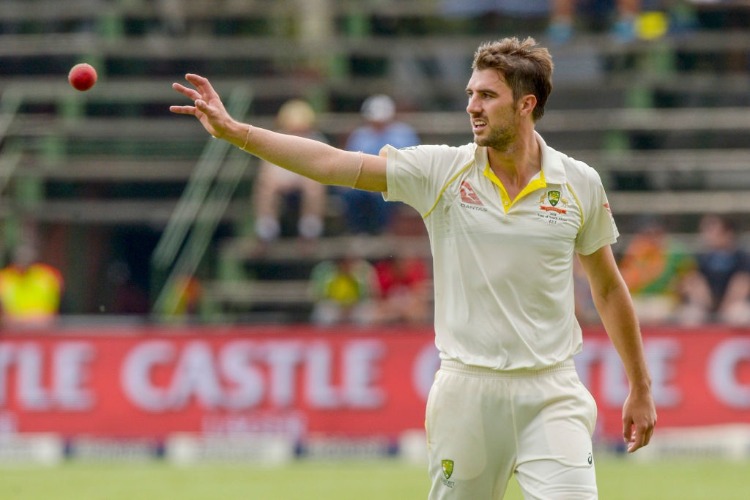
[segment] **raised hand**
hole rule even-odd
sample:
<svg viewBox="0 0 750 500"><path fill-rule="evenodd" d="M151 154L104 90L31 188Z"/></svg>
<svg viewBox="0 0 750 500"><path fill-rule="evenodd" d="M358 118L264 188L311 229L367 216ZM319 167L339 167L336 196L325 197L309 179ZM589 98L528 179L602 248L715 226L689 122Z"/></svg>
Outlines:
<svg viewBox="0 0 750 500"><path fill-rule="evenodd" d="M172 113L191 115L196 117L207 131L215 138L225 138L229 127L233 120L225 108L220 97L207 78L194 74L187 74L185 78L194 88L177 83L173 83L172 88L193 101L194 105L174 105L169 108Z"/></svg>

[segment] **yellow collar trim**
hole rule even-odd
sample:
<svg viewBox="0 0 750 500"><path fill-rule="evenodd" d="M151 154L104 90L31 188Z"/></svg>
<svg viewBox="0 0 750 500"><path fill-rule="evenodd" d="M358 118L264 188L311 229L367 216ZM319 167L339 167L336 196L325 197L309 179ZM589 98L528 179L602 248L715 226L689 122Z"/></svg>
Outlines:
<svg viewBox="0 0 750 500"><path fill-rule="evenodd" d="M514 203L521 199L530 193L542 188L545 188L547 185L543 170L540 170L539 174L533 178L531 180L521 191L516 197L515 199L511 200L504 186L501 181L491 169L488 162L484 170L484 175L499 188L501 198L504 211L507 213Z"/></svg>

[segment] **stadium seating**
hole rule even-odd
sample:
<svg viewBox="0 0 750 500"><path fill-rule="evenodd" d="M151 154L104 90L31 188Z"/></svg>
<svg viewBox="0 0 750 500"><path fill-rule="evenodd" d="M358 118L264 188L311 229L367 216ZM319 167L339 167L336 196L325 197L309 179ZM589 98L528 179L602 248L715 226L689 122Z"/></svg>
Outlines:
<svg viewBox="0 0 750 500"><path fill-rule="evenodd" d="M339 145L359 121L358 106L364 97L376 91L392 94L402 108L401 118L414 125L425 143L461 144L471 140L462 103L463 83L442 76L440 62L462 66L480 41L498 36L530 34L545 42L541 19L497 16L493 24L465 22L441 16L437 1L357 1L187 0L176 18L158 9L155 2L140 0L5 0L0 7L0 213L8 222L30 216L48 227L68 227L70 241L92 233L104 239L119 227L146 228L157 237L166 227L209 139L193 121L169 115L167 105L180 101L169 85L189 70L210 76L223 95L248 85L254 98L247 118L262 126L271 126L277 106L290 97L307 97L321 113L320 127L333 143ZM691 233L697 215L709 211L739 215L750 210L749 94L750 42L746 28L750 14L737 1L694 7L697 23L690 32L623 45L598 32L583 34L567 45L551 47L557 66L555 89L539 129L551 145L595 166L605 180L622 232L631 232L643 212L664 214L676 232ZM226 275L257 277L262 271L242 228L247 227L253 168L246 169L226 211L222 213L213 244L198 270L213 301L211 310L241 315L257 302L259 288L226 280ZM98 67L100 82L89 93L78 93L65 84L67 68L84 59ZM291 274L296 285L270 284L261 294L285 299L290 317L299 318L304 270ZM109 255L82 249L69 255L71 269L93 266L103 272ZM72 282L68 291L80 313L95 312L97 305L83 283ZM331 202L328 236L335 237L336 206ZM305 260L308 267L320 254Z"/></svg>

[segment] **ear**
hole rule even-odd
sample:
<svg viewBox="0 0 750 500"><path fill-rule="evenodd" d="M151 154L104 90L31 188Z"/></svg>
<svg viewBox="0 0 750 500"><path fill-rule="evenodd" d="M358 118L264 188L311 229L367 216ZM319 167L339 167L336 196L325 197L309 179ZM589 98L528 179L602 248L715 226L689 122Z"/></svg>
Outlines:
<svg viewBox="0 0 750 500"><path fill-rule="evenodd" d="M519 99L518 109L522 116L530 116L535 108L537 103L537 98L532 94L526 94Z"/></svg>

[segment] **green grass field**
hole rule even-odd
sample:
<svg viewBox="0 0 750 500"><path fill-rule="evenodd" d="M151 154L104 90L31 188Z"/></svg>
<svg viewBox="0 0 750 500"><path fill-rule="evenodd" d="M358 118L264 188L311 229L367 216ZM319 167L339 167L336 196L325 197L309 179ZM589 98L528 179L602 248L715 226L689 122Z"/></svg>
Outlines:
<svg viewBox="0 0 750 500"><path fill-rule="evenodd" d="M4 500L203 500L207 499L236 500L378 500L426 499L428 483L424 467L384 460L379 461L321 462L298 462L282 467L267 468L255 465L206 465L190 467L177 467L166 464L96 463L68 463L57 467L5 466L0 469L0 497ZM715 460L641 463L623 459L609 458L597 462L600 496L604 500L704 500L708 499L737 500L750 498L750 463ZM514 481L505 498L511 500L522 499L520 491Z"/></svg>

